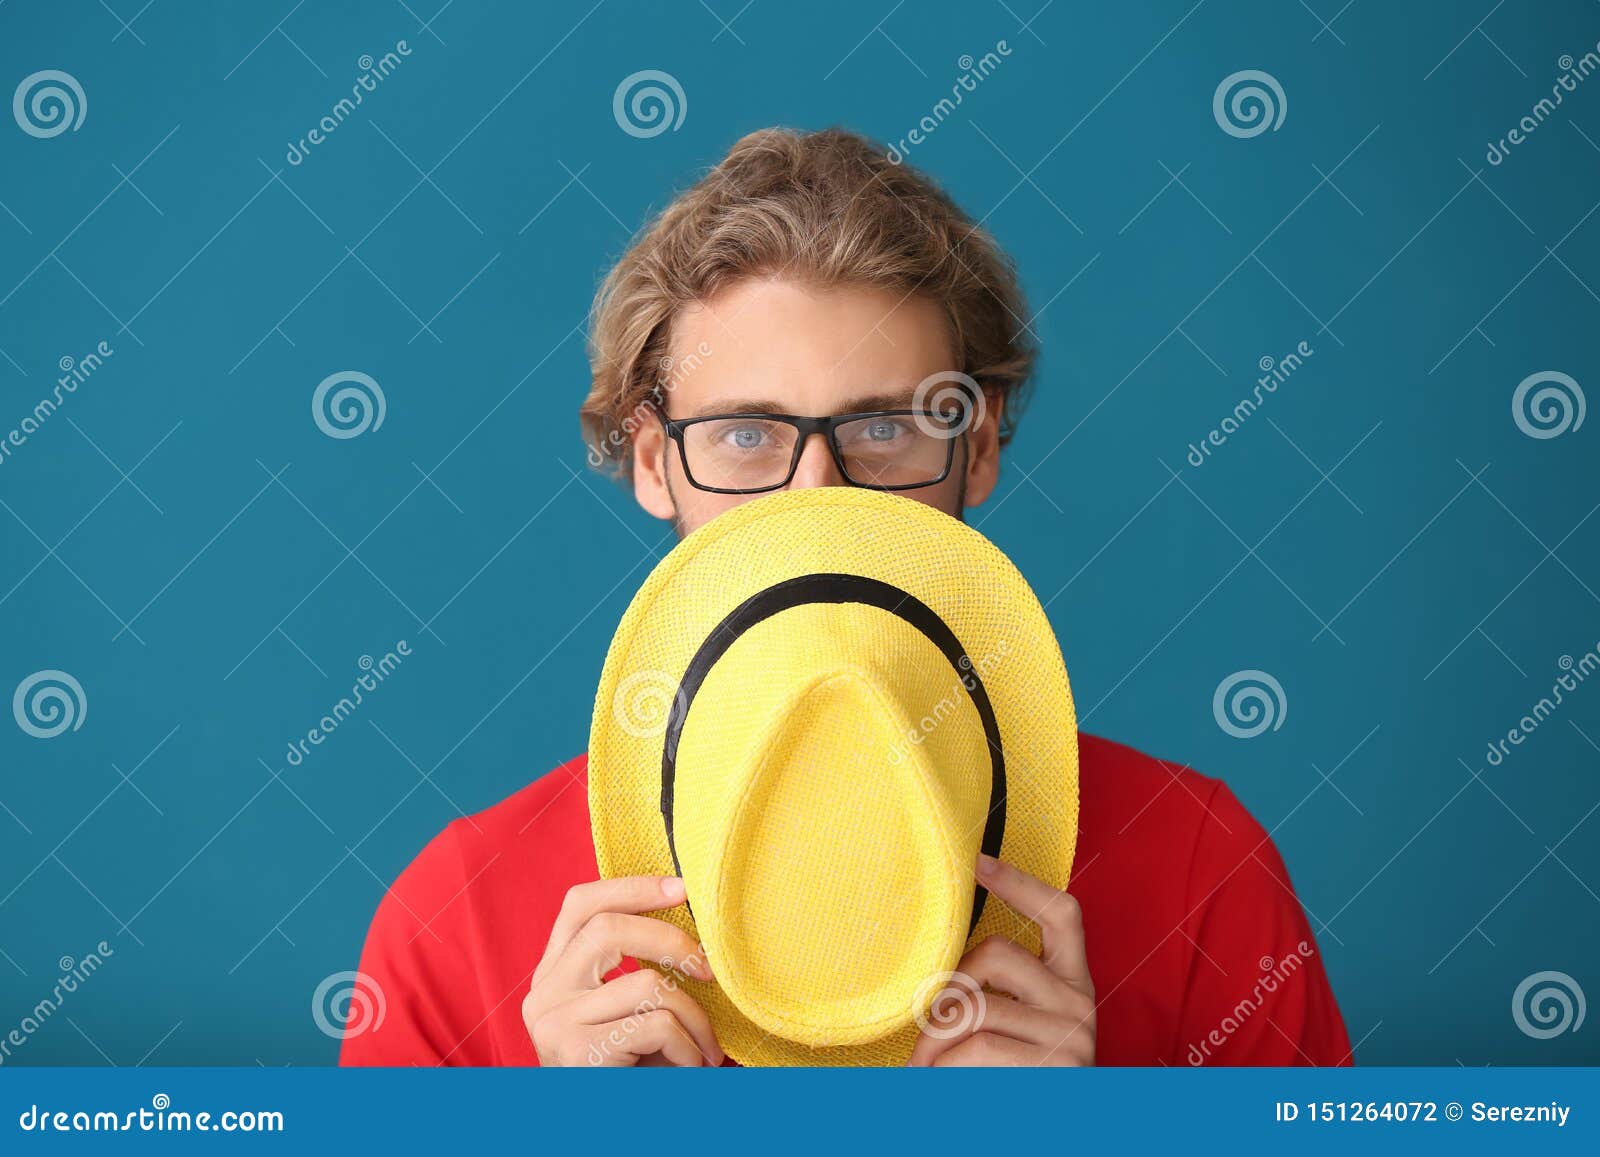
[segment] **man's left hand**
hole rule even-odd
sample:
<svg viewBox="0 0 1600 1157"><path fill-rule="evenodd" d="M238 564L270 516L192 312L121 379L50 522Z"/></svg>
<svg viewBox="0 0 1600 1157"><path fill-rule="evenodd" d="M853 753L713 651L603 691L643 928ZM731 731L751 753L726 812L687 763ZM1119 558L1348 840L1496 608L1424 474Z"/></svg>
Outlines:
<svg viewBox="0 0 1600 1157"><path fill-rule="evenodd" d="M911 1066L1088 1066L1094 1064L1096 1025L1095 995L1087 964L1081 910L1074 897L1002 861L980 854L977 867L978 881L1016 911L1040 925L1042 948L1039 957L1004 936L990 936L962 957L957 976L935 999L935 1009L952 1000L973 1013L948 1031L929 1025L919 1037L909 1062Z"/></svg>

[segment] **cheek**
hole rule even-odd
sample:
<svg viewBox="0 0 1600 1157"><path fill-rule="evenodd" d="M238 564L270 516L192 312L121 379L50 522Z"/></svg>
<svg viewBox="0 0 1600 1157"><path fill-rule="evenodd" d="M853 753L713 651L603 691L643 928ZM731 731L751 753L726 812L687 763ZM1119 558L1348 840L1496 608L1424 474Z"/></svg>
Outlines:
<svg viewBox="0 0 1600 1157"><path fill-rule="evenodd" d="M680 473L674 474L673 491L676 501L676 511L680 529L685 534L689 533L710 521L718 515L757 496L721 495L698 490L690 486Z"/></svg>
<svg viewBox="0 0 1600 1157"><path fill-rule="evenodd" d="M901 496L906 497L930 506L954 517L961 518L963 513L961 504L962 484L961 477L953 467L952 475L940 484L901 492Z"/></svg>

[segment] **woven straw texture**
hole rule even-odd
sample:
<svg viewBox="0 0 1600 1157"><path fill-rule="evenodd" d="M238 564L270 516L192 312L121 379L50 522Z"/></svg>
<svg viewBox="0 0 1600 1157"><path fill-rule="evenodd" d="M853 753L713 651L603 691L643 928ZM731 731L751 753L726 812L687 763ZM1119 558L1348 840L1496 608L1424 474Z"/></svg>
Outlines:
<svg viewBox="0 0 1600 1157"><path fill-rule="evenodd" d="M965 949L996 933L1038 950L1037 925L991 895L970 937L973 867L991 802L990 761L978 713L951 662L918 629L882 608L848 604L803 604L745 630L712 667L689 710L677 753L674 835L690 904L658 914L701 940L718 979L710 984L672 975L706 1010L724 1050L746 1065L899 1065L908 1058L939 974L954 969ZM892 584L929 605L959 638L993 705L1005 754L1007 789L1002 858L1058 887L1066 887L1076 841L1078 786L1076 723L1064 665L1044 612L1022 577L997 548L961 522L907 498L850 487L776 493L734 508L687 538L658 565L626 612L611 645L596 698L589 757L590 809L601 876L674 873L660 806L663 735L673 698L691 658L729 612L754 594L792 578L815 573L854 574Z"/></svg>

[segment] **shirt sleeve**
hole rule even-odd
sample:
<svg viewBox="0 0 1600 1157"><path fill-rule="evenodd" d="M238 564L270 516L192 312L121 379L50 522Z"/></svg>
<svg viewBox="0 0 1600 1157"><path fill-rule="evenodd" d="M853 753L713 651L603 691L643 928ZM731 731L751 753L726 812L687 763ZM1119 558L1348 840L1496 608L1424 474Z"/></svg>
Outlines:
<svg viewBox="0 0 1600 1157"><path fill-rule="evenodd" d="M1328 980L1322 955L1279 854L1268 834L1220 782L1206 802L1207 816L1195 846L1183 932L1195 947L1182 1003L1179 1037L1172 1046L1172 1065L1322 1066L1351 1064L1352 1056L1346 1029Z"/></svg>
<svg viewBox="0 0 1600 1157"><path fill-rule="evenodd" d="M477 1031L484 1006L471 952L475 939L469 932L469 905L460 898L467 882L458 841L457 821L430 842L383 895L368 931L355 984L364 987L369 1004L383 1012L347 1024L339 1062L347 1066L492 1065L488 1035Z"/></svg>

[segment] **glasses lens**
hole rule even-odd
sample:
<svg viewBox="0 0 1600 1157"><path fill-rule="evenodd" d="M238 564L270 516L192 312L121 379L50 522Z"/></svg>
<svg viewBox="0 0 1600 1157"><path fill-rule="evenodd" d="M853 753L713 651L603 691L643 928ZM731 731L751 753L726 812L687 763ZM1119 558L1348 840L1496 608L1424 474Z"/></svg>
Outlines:
<svg viewBox="0 0 1600 1157"><path fill-rule="evenodd" d="M694 483L701 487L725 490L751 490L781 486L787 479L798 434L794 427L782 422L756 417L734 417L695 422L684 427L683 445L688 470Z"/></svg>
<svg viewBox="0 0 1600 1157"><path fill-rule="evenodd" d="M876 415L841 423L835 431L848 480L859 485L882 487L908 487L928 484L938 480L947 470L959 428L952 420L930 413L911 413Z"/></svg>

